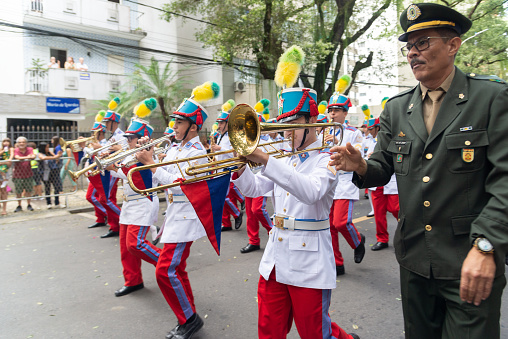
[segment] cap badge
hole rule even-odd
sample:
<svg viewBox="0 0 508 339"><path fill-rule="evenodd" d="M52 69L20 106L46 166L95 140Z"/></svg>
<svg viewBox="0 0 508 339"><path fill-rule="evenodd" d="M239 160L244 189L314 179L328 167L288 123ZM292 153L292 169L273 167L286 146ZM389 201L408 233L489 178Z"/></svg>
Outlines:
<svg viewBox="0 0 508 339"><path fill-rule="evenodd" d="M405 135L401 130L398 135L400 137L405 137Z"/></svg>
<svg viewBox="0 0 508 339"><path fill-rule="evenodd" d="M278 107L279 115L281 115L283 111L283 106L284 98L283 100L282 96L280 91L277 96L278 96Z"/></svg>
<svg viewBox="0 0 508 339"><path fill-rule="evenodd" d="M464 98L464 94L462 93L459 94L459 99L463 99Z"/></svg>
<svg viewBox="0 0 508 339"><path fill-rule="evenodd" d="M409 21L413 21L417 19L421 14L421 11L417 5L413 4L414 5L410 5L407 10L407 18Z"/></svg>

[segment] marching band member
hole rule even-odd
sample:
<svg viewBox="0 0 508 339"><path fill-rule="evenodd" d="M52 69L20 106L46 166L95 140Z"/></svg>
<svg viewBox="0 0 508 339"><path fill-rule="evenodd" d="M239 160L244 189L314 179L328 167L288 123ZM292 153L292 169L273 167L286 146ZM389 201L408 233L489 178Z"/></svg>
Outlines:
<svg viewBox="0 0 508 339"><path fill-rule="evenodd" d="M258 197L245 197L246 204L247 224L247 232L249 240L248 244L244 247L240 249L240 253L249 253L260 249L259 226L259 222L269 233L273 226L272 221L266 209L267 197L272 197L272 192L270 191ZM273 141L268 134L262 134L260 137L260 143L265 143ZM258 113L259 122L265 122L264 116ZM267 147L265 151L270 151L271 147ZM267 99L261 99L269 102Z"/></svg>
<svg viewBox="0 0 508 339"><path fill-rule="evenodd" d="M392 174L390 181L387 185L379 187L369 188L370 198L373 205L374 214L376 225L376 238L377 242L371 248L371 250L376 251L381 250L388 247L389 235L387 229L387 220L386 215L389 211L397 220L399 212L399 205L397 185L395 174ZM377 143L377 135L380 129L380 118L369 119L369 123L368 128L372 137L372 141L367 152L366 160L372 154Z"/></svg>
<svg viewBox="0 0 508 339"><path fill-rule="evenodd" d="M339 183L336 186L333 203L330 213L330 228L335 258L337 276L345 274L344 264L344 260L340 251L339 246L338 233L340 232L354 251L354 259L355 263L361 263L365 253L365 236L359 233L352 221L354 201L359 199L359 190L351 181L353 173L340 171L337 174ZM341 123L344 128L344 134L342 143L350 142L356 148L361 149L361 145L363 140L361 132L355 128L345 124L345 119L351 106L350 99L341 93L347 88L348 84L344 88L340 88L342 78L337 81L336 87L336 91L331 97L327 108L331 122ZM331 129L329 135L325 136L325 142L333 141L337 143L340 129L335 130Z"/></svg>
<svg viewBox="0 0 508 339"><path fill-rule="evenodd" d="M105 238L117 236L119 235L119 224L120 208L117 204L116 198L118 178L111 176L109 186L109 199L100 191L100 201L106 208L110 228L107 233L101 236L101 238ZM120 98L113 98L108 105L109 110L106 113L103 120L108 131L112 132L113 134L108 140L107 145L122 139L121 143L113 145L110 147L108 152L113 152L127 147L127 141L122 130L118 127L120 122L121 116L120 114L114 111L120 102Z"/></svg>
<svg viewBox="0 0 508 339"><path fill-rule="evenodd" d="M102 226L106 226L106 222L107 214L106 208L101 204L100 199L100 195L97 189L89 181L86 195L86 199L93 205L96 217L96 222L87 228L93 228ZM96 137L98 142L90 144L89 147L84 147L85 145L80 143L80 146L83 147L83 152L87 154L94 150L99 148L105 146L107 141L105 138L106 128L105 124L96 121L91 129L92 133L96 133Z"/></svg>
<svg viewBox="0 0 508 339"><path fill-rule="evenodd" d="M228 231L232 230L230 216L233 216L235 223L235 229L239 229L242 224L243 215L242 211L238 209L236 201L238 200L243 201L244 197L243 196L234 185L231 181L229 190L224 207L222 219L222 231ZM216 152L229 150L232 148L229 140L228 129L228 122L230 111L235 105L235 101L230 99L222 105L222 109L217 119L218 125L217 131L220 133L217 143L210 146L211 152ZM215 156L216 160L218 161L234 157L232 152L230 153Z"/></svg>
<svg viewBox="0 0 508 339"><path fill-rule="evenodd" d="M300 337L304 339L324 338L357 339L357 334L348 334L336 324L332 322L328 313L332 289L336 287L335 269L329 224L327 221L337 179L334 169L328 166L329 154L316 151L311 151L280 159L271 158L259 148L246 158L252 162L264 164L262 170L254 175L247 165L238 172L240 177L234 181L245 195L253 197L259 196L273 189L275 202L276 223L270 232L268 242L259 267L260 275L258 290L258 338L285 338L289 332L294 319ZM307 88L287 88L278 93L279 113L278 122L293 124L298 123L315 123L318 114L315 91ZM303 59L303 51L298 47L294 46L281 56L276 74L276 82L278 86L291 87L296 81L299 73L290 75L281 74L281 69L290 70L299 69ZM293 142L297 150L320 146L313 127L295 131ZM285 132L288 137L292 132Z"/></svg>
<svg viewBox="0 0 508 339"><path fill-rule="evenodd" d="M129 168L120 169L113 164L107 168L112 176L123 180L124 184L123 190L123 198L124 202L120 214L120 249L123 274L125 282L124 286L115 292L115 296L120 297L131 293L144 287L141 268L141 259L155 266L162 250L146 240L146 236L150 230L150 226L154 224L157 220L159 201L158 196L155 194L149 198L134 192L128 183L126 174ZM138 141L141 137L150 137L154 129L145 121L138 118L133 118L128 128L125 135L130 149L135 149ZM138 107L145 105L151 112L156 106L156 100L152 98L144 101L134 109L134 113L139 117L146 117L149 115ZM127 164L135 160L135 155L129 155L122 160L120 166ZM152 180L152 185L156 186L155 180Z"/></svg>
<svg viewBox="0 0 508 339"><path fill-rule="evenodd" d="M160 241L164 246L156 267L156 276L159 287L166 300L178 319L178 325L168 333L166 337L175 339L189 338L203 326L203 321L197 314L190 282L186 270L186 261L189 255L191 246L194 241L206 235L205 230L191 204L178 186L170 189L165 221L162 228ZM176 135L176 139L181 141L178 147L171 147L164 161L180 159L207 154L199 139L198 133L207 117L207 113L200 103L217 96L220 89L216 83L208 82L193 89L193 95L190 99L186 99L172 115L176 119L173 128ZM176 165L170 165L151 169L154 179L161 184L167 184L182 179L182 174L189 165L186 161L179 165L182 170ZM137 153L137 159L144 164L153 164L152 150L143 150ZM208 159L204 158L193 163L206 163ZM142 138L141 143L147 142L147 138Z"/></svg>

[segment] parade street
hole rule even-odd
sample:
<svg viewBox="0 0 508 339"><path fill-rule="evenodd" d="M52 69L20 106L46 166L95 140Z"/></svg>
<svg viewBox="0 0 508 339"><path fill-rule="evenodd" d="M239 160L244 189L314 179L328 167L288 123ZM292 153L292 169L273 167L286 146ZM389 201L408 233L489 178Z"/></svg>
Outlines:
<svg viewBox="0 0 508 339"><path fill-rule="evenodd" d="M106 227L87 229L88 225L94 221L93 212L74 214L61 210L30 214L26 213L2 219L0 241L2 251L0 301L0 338L162 338L176 325L176 319L163 297L156 282L153 267L143 261L144 289L122 297L114 297L114 291L123 285L118 238L101 239L99 236L107 231ZM197 311L204 320L204 327L195 337L201 339L234 338L257 338L257 300L258 266L263 251L243 254L238 250L248 243L244 223L239 230L222 233L221 257L217 256L205 237L193 243L187 266L196 302ZM361 265L353 262L353 251L341 237L340 242L345 261L346 274L337 278L337 288L333 291L330 312L331 318L348 332L355 332L362 338L404 338L399 283L399 269L395 259L392 240L396 225L394 217L389 216L390 247L377 252L369 250L375 242L375 229L374 218L364 218L370 210L369 201L363 198L355 204L355 224L366 237L366 255ZM503 298L501 324L501 338L508 338L507 318L508 308L506 292ZM288 338L299 338L294 325ZM265 247L267 235L262 232L261 248ZM166 203L161 202L160 212L165 211ZM164 218L159 216L159 226Z"/></svg>

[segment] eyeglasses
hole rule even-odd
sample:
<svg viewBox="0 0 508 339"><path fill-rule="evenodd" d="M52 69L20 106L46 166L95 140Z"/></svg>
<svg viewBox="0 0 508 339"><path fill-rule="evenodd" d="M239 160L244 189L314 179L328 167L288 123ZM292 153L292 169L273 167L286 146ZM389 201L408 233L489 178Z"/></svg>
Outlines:
<svg viewBox="0 0 508 339"><path fill-rule="evenodd" d="M405 44L407 45L401 48L401 52L404 57L408 55L412 48L415 47L417 51L421 52L429 48L430 44L429 40L434 38L439 39L450 39L446 37L425 37L427 38L422 38L414 43L413 44L409 43Z"/></svg>

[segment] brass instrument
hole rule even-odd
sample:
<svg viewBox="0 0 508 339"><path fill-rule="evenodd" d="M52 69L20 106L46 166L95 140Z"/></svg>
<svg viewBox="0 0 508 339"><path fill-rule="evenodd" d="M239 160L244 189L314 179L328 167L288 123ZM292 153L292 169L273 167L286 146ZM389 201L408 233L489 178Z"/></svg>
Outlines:
<svg viewBox="0 0 508 339"><path fill-rule="evenodd" d="M82 138L69 141L65 141L64 139L60 137L59 139L59 143L62 148L64 151L67 147L71 148L72 152L77 152L82 151L82 147L79 146L79 144L84 143L94 143L98 142L97 137L97 130L93 135L87 138Z"/></svg>
<svg viewBox="0 0 508 339"><path fill-rule="evenodd" d="M154 148L153 156L155 159L157 158L159 154L160 154L164 153L172 146L168 145L164 147L160 146L158 146ZM138 162L136 157L133 158L133 159L124 164L117 166L119 165L115 166L118 168L125 167L129 167L137 163ZM162 142L158 144L160 145L163 143Z"/></svg>
<svg viewBox="0 0 508 339"><path fill-rule="evenodd" d="M89 153L85 154L82 161L85 161L90 158L99 154L104 151L105 151L112 146L118 144L124 140L122 139L119 140L114 142L107 145L101 147L97 149L95 149Z"/></svg>
<svg viewBox="0 0 508 339"><path fill-rule="evenodd" d="M323 142L322 146L309 149L309 148L299 151L295 151L294 142L294 136L292 139L292 152L285 153L272 145L288 141L284 140L275 141L259 145L260 134L284 131L292 131L303 128L325 127L338 128L341 130L339 144L341 144L344 133L342 125L337 123L301 124L285 124L263 123L259 122L258 115L252 107L246 104L240 104L235 107L230 114L228 127L230 139L233 149L187 158L179 159L137 167L130 170L127 174L128 181L132 189L139 194L148 195L156 191L162 190L180 185L180 181L147 189L141 190L135 187L132 178L134 172L164 166L176 164L184 178L185 176L179 164L185 162L190 165L185 170L185 174L197 177L186 179L184 183L190 183L215 177L225 174L221 172L214 173L201 176L196 176L218 169L229 168L231 172L237 171L244 165L257 166L249 161L244 156L251 154L257 147L271 147L274 149L265 153L276 158L281 158L290 156L315 150L321 150L331 147ZM191 162L212 156L229 153L235 151L241 156L235 157L218 161L210 162L191 166Z"/></svg>

